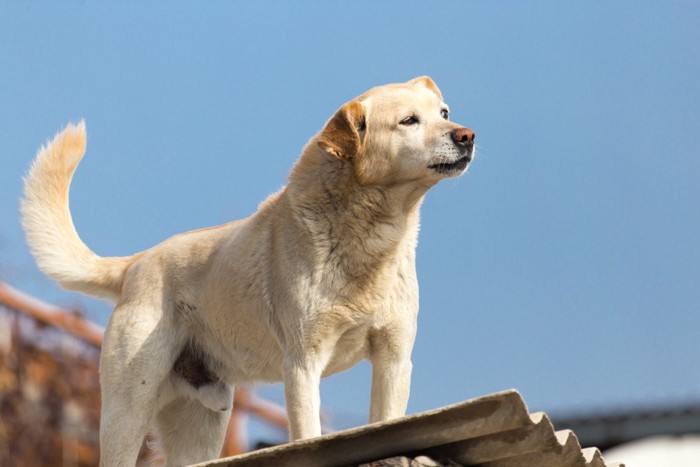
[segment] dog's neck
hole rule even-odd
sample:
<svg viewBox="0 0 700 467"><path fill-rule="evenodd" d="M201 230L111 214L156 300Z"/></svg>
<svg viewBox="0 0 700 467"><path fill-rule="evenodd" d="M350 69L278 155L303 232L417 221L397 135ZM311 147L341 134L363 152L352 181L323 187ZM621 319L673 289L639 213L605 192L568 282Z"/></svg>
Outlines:
<svg viewBox="0 0 700 467"><path fill-rule="evenodd" d="M310 143L292 171L285 193L296 221L305 228L317 263L336 270L355 281L361 278L369 279L386 264L397 260L399 256L407 256L413 261L419 225L419 208L425 193L432 186L414 182L385 185L364 185L357 179L352 161L335 160Z"/></svg>

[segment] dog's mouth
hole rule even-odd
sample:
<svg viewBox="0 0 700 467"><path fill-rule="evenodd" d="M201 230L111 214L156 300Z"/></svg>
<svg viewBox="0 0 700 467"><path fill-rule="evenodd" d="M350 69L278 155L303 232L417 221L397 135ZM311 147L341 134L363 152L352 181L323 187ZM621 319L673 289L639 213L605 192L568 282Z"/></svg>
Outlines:
<svg viewBox="0 0 700 467"><path fill-rule="evenodd" d="M471 155L467 154L455 161L450 163L442 163L434 164L427 167L434 170L439 173L447 173L460 172L464 170L467 166L471 160Z"/></svg>

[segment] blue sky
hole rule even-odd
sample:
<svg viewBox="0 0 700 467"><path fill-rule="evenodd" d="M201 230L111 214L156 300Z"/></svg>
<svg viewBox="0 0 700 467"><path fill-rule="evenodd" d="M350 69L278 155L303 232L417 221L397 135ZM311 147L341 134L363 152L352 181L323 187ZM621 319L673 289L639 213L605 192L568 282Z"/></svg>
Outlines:
<svg viewBox="0 0 700 467"><path fill-rule="evenodd" d="M105 324L111 308L105 303L60 291L37 271L23 242L16 209L22 178L38 147L68 122L85 117L89 136L87 155L77 172L70 197L74 220L84 241L100 255L124 255L143 250L176 233L248 216L268 194L280 187L302 147L341 104L373 86L426 74L435 78L451 108L451 118L477 131L478 155L466 177L441 183L425 199L417 264L422 297L409 412L416 412L515 386L534 410L565 412L700 399L700 124L700 3L690 0L591 2L279 2L121 2L2 2L0 15L0 279L63 306L83 305L92 319ZM366 418L369 388L367 364L323 382L323 403L340 425L359 424ZM281 398L278 387L263 390L272 398Z"/></svg>

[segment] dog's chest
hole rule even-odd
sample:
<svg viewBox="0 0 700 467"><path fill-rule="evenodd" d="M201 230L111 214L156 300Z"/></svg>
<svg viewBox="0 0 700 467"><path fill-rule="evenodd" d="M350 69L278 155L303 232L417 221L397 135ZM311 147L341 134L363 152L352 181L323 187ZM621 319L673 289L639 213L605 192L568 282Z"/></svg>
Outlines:
<svg viewBox="0 0 700 467"><path fill-rule="evenodd" d="M418 309L418 293L414 270L398 268L391 272L391 277L379 285L359 293L343 297L347 299L346 305L332 307L326 311L330 325L324 328L316 329L316 334L332 336L331 341L329 360L323 375L325 376L344 371L352 367L361 360L370 357L372 334L381 333L388 329L390 333L395 329L415 326ZM316 322L324 322L321 316Z"/></svg>

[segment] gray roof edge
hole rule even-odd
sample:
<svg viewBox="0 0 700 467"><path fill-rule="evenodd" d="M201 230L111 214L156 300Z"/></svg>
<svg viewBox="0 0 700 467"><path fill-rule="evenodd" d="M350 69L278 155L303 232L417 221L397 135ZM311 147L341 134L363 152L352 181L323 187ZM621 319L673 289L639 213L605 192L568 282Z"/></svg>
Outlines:
<svg viewBox="0 0 700 467"><path fill-rule="evenodd" d="M561 465L606 466L600 455L589 449L586 460L574 432L555 432L549 417L542 413L530 414L524 401L518 391L512 389L385 422L376 423L333 433L318 437L272 447L228 458L199 463L194 467L229 467L276 466L341 467L423 452L456 456L467 465L481 464L506 467L519 459L557 459L562 461Z"/></svg>

